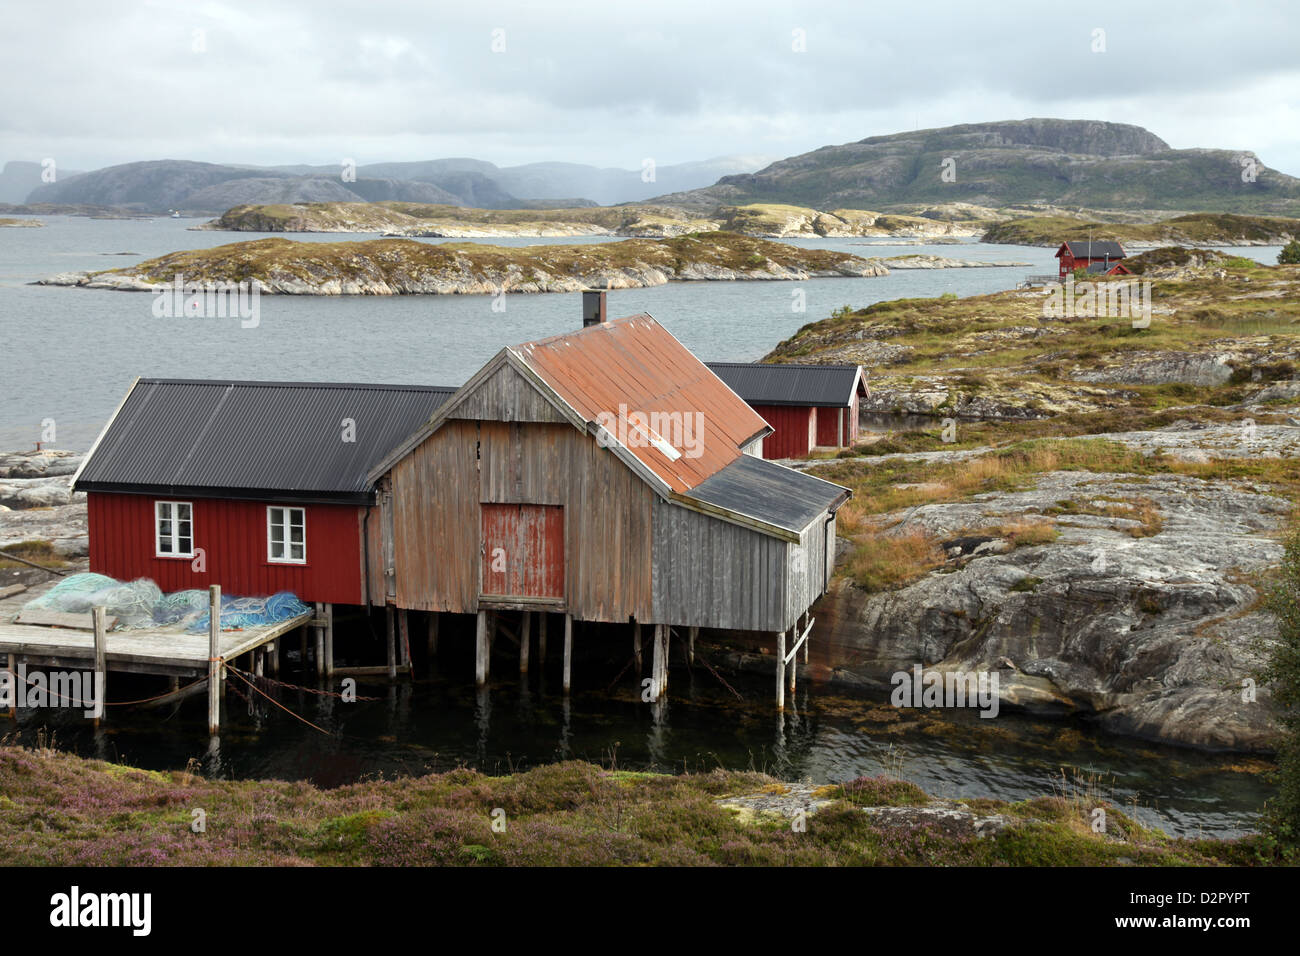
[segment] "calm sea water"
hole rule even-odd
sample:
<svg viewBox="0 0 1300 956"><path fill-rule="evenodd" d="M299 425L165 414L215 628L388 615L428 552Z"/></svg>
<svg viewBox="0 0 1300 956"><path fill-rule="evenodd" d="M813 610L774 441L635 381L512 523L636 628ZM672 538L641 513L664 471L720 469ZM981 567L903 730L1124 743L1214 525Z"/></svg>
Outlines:
<svg viewBox="0 0 1300 956"><path fill-rule="evenodd" d="M428 675L415 684L362 689L380 699L343 707L310 695L285 698L294 710L336 733L328 738L283 714L254 715L233 706L217 752L207 754L203 707L192 700L175 712L119 711L97 732L78 722L54 720L60 742L86 755L122 759L147 767L175 767L196 756L216 775L309 779L331 786L375 773L415 772L466 763L494 771L570 757L659 769L756 768L787 777L834 781L890 769L940 795L1020 798L1052 792L1063 768L1079 768L1119 803L1137 802L1139 817L1177 833L1233 834L1247 828L1268 791L1256 775L1222 758L1084 732L1081 745L1062 724L1002 715L997 738L960 714L922 731L893 736L864 718L866 703L801 689L796 712L779 721L771 712L769 681L734 680L746 699L739 703L704 673L674 678L669 706L657 721L634 695L603 692L612 675L595 665L567 704L536 675L529 686L502 680L485 696L464 680ZM509 295L505 313L493 312L490 296L262 297L260 326L241 330L237 320L154 318L148 294L33 286L31 281L63 271L110 268L178 249L205 247L262 236L186 231L195 220L133 221L43 216L43 229L0 229L0 450L32 446L43 419L55 419L59 447L86 449L135 376L196 377L460 384L502 347L575 328L581 323L578 295ZM883 256L921 252L962 258L1030 263L1018 268L897 271L887 277L805 281L806 312L791 310L793 282L684 283L610 293L613 315L649 311L704 360L755 360L802 326L845 304L857 307L896 297L979 294L1012 287L1025 273L1055 272L1052 250L984 244L896 245L843 239L793 241L796 245ZM30 739L50 718L46 712L23 719L22 734ZM1276 247L1235 250L1266 262L1276 261ZM294 236L307 242L372 237L332 234ZM507 245L606 240L492 240Z"/></svg>
<svg viewBox="0 0 1300 956"><path fill-rule="evenodd" d="M55 419L59 447L87 448L135 376L311 380L459 385L502 347L580 326L578 294L508 295L505 313L492 311L490 296L307 297L263 296L260 326L243 330L236 319L155 318L148 294L29 285L56 272L114 268L170 251L265 237L261 234L187 231L199 220L97 220L80 217L45 217L42 229L0 229L0 338L4 353L0 383L0 450L32 445L45 418ZM896 297L977 294L1012 287L1024 274L1055 271L1051 249L996 245L884 245L853 239L793 241L796 245L883 256L921 252L987 261L1023 261L1031 267L897 271L886 277L814 280L799 284L806 296L806 312L792 312L793 282L682 283L610 293L612 315L649 311L704 360L755 361L802 326L847 303L856 307ZM294 238L312 242L374 237L308 233ZM492 240L506 245L609 240L594 238L583 240ZM1277 250L1243 249L1243 253L1274 262Z"/></svg>

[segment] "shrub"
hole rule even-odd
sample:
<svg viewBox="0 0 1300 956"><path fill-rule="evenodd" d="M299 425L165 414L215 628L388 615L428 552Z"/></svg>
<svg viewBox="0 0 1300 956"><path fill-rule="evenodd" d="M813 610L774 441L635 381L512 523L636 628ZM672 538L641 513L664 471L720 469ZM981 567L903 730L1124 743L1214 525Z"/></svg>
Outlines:
<svg viewBox="0 0 1300 956"><path fill-rule="evenodd" d="M1277 260L1279 264L1300 264L1300 240L1292 240L1283 247L1278 256Z"/></svg>

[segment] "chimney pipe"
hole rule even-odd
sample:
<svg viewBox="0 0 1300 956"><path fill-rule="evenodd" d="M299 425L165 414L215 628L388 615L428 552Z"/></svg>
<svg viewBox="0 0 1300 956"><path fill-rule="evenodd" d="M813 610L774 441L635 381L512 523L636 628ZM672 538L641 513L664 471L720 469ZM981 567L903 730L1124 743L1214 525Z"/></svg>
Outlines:
<svg viewBox="0 0 1300 956"><path fill-rule="evenodd" d="M582 295L582 305L583 327L606 323L607 319L606 292L602 290L583 290Z"/></svg>

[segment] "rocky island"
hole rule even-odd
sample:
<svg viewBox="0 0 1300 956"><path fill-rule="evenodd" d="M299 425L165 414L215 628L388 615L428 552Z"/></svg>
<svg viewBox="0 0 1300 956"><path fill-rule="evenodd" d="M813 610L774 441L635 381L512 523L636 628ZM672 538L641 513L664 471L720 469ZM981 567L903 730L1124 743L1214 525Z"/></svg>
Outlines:
<svg viewBox="0 0 1300 956"><path fill-rule="evenodd" d="M828 250L801 249L790 245L722 232L713 232L666 239L633 239L606 244L503 247L477 243L425 243L407 238L331 243L303 242L273 238L168 254L120 269L61 274L40 283L133 291L154 291L184 276L184 281L205 284L250 282L263 293L306 295L481 294L577 291L589 287L617 289L660 285L670 281L716 280L735 281L803 280L821 277L869 277L889 274L881 261Z"/></svg>

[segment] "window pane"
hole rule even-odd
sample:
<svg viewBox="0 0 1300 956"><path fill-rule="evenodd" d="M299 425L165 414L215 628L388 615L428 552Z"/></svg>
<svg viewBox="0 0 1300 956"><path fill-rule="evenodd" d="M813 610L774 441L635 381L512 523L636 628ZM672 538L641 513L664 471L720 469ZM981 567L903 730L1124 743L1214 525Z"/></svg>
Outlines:
<svg viewBox="0 0 1300 956"><path fill-rule="evenodd" d="M294 560L303 560L305 554L303 545L299 544L291 544L291 555Z"/></svg>
<svg viewBox="0 0 1300 956"><path fill-rule="evenodd" d="M184 554L188 554L192 552L192 543L190 538L186 536L182 536L178 538L178 553Z"/></svg>
<svg viewBox="0 0 1300 956"><path fill-rule="evenodd" d="M300 527L291 527L290 540L295 543L299 543L303 542L303 529Z"/></svg>
<svg viewBox="0 0 1300 956"><path fill-rule="evenodd" d="M158 552L164 554L173 552L172 551L170 536L160 536L158 542Z"/></svg>
<svg viewBox="0 0 1300 956"><path fill-rule="evenodd" d="M191 517L191 505L187 503L182 503L177 505L177 516L183 520L189 521Z"/></svg>
<svg viewBox="0 0 1300 956"><path fill-rule="evenodd" d="M301 509L290 509L290 518L291 524L298 527L302 527L304 523L304 511Z"/></svg>
<svg viewBox="0 0 1300 956"><path fill-rule="evenodd" d="M284 545L282 541L272 541L270 549L272 559L282 559L284 556Z"/></svg>

